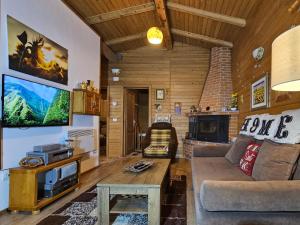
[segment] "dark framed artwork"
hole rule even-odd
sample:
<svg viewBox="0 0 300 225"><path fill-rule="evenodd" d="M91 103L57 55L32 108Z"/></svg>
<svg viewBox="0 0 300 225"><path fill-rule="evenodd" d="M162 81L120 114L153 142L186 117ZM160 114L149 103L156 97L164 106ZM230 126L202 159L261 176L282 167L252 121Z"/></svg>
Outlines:
<svg viewBox="0 0 300 225"><path fill-rule="evenodd" d="M24 73L44 79L66 85L68 84L68 50L43 35L39 33L15 19L9 16L7 18L8 40L9 69L15 70Z"/></svg>
<svg viewBox="0 0 300 225"><path fill-rule="evenodd" d="M165 90L163 89L156 89L156 100L164 100L165 98Z"/></svg>
<svg viewBox="0 0 300 225"><path fill-rule="evenodd" d="M269 97L268 80L268 76L267 74L260 79L254 82L251 86L251 109L253 110L257 109L264 108L268 107Z"/></svg>

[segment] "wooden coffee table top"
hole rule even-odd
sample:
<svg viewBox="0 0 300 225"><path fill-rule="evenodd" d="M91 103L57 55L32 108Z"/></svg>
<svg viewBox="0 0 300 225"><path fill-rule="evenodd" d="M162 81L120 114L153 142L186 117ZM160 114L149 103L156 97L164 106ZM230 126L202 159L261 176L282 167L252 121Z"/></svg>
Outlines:
<svg viewBox="0 0 300 225"><path fill-rule="evenodd" d="M126 187L134 187L138 186L143 187L160 187L168 170L170 163L170 159L147 159L139 157L133 157L131 158L127 158L123 160L119 160L115 162L112 166L111 171L96 185L99 187L107 186L114 187L114 186L121 187L119 186ZM136 162L142 160L150 160L155 163L151 167L144 171L139 173L136 173L125 171L124 168L125 167Z"/></svg>

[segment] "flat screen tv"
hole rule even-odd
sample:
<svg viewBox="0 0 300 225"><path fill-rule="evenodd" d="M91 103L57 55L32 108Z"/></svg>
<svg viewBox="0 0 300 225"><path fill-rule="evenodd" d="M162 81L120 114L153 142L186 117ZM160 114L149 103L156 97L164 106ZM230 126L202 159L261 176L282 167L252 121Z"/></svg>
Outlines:
<svg viewBox="0 0 300 225"><path fill-rule="evenodd" d="M70 94L69 91L56 88L7 75L3 75L2 80L2 127L31 127L54 126L65 126L69 125Z"/></svg>

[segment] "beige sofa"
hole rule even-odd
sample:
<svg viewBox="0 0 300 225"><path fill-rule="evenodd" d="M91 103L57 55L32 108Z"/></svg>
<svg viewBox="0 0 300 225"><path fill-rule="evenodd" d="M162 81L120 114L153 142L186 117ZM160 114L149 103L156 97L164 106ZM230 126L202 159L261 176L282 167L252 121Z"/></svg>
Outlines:
<svg viewBox="0 0 300 225"><path fill-rule="evenodd" d="M224 157L231 146L228 144L221 144L217 146L200 146L195 148L192 157L192 166L193 186L196 211L197 225L300 225L300 180L276 181L254 181L252 177L244 174L237 166L232 164ZM298 165L296 173L300 174L300 166Z"/></svg>

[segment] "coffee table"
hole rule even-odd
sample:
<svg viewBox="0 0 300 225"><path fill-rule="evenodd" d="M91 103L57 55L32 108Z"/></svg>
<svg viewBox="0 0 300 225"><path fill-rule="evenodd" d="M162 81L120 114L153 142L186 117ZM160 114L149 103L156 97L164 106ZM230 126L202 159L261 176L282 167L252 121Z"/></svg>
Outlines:
<svg viewBox="0 0 300 225"><path fill-rule="evenodd" d="M97 188L98 220L98 225L110 225L110 214L148 214L148 225L160 225L160 208L162 192L168 181L169 177L169 173L170 159L147 159L153 161L154 163L152 167L142 172L138 173L126 172L124 169L125 166L137 162L143 158L135 157L119 161L118 160L112 169L112 173L107 176L97 184ZM143 198L126 198L128 199L117 198L121 195L145 196L146 208L144 204L135 204L138 203L142 203Z"/></svg>

